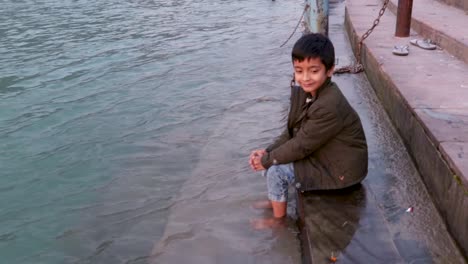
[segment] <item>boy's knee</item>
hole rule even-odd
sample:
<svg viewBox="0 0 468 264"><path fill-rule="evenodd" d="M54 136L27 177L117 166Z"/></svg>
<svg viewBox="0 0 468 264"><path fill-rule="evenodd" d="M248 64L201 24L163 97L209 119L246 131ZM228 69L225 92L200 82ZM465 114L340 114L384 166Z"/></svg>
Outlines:
<svg viewBox="0 0 468 264"><path fill-rule="evenodd" d="M277 165L273 165L267 170L266 175L267 179L271 179L269 180L276 179L281 179L281 171Z"/></svg>
<svg viewBox="0 0 468 264"><path fill-rule="evenodd" d="M270 167L266 170L266 174L265 174L267 177L271 175L276 173L276 165L274 165Z"/></svg>

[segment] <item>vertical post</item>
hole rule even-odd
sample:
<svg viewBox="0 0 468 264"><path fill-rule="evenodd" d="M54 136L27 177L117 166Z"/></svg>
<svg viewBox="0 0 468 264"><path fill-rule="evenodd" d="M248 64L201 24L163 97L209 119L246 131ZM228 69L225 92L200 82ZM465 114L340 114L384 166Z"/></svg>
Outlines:
<svg viewBox="0 0 468 264"><path fill-rule="evenodd" d="M305 20L307 31L315 33L320 33L328 36L328 30L329 4L329 0L306 0L306 4L309 4L309 9L305 16Z"/></svg>
<svg viewBox="0 0 468 264"><path fill-rule="evenodd" d="M408 37L410 33L411 20L412 12L413 0L399 0L398 2L397 17L395 35L397 37Z"/></svg>

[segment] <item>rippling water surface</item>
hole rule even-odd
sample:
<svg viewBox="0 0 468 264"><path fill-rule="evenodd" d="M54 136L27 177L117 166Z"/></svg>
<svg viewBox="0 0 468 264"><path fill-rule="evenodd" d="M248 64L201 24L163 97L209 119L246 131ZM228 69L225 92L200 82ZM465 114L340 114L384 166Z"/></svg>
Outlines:
<svg viewBox="0 0 468 264"><path fill-rule="evenodd" d="M249 170L246 160L250 150L266 144L278 131L282 114L287 105L290 70L289 51L297 33L285 47L279 48L293 30L302 11L303 1L146 0L64 1L41 0L33 1L3 1L0 13L0 187L0 255L3 263L147 263L152 252L168 262L178 263L165 254L175 240L188 240L206 235L207 243L238 246L215 248L218 263L260 262L275 263L266 257L279 246L281 256L274 258L280 263L297 262L298 241L290 233L252 232L248 226L248 219L263 215L248 208L252 200L265 196L266 189L263 179ZM212 202L211 207L189 213L183 208ZM191 230L182 237L170 225L175 223ZM202 263L210 263L199 256L213 254L195 250L189 253Z"/></svg>

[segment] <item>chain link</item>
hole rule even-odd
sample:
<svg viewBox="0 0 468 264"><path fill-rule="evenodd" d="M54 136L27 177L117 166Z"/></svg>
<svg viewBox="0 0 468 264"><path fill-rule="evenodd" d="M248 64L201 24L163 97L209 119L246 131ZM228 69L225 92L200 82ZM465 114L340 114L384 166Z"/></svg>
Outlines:
<svg viewBox="0 0 468 264"><path fill-rule="evenodd" d="M386 10L389 0L384 0L383 6L379 11L379 15L373 22L372 26L362 35L358 44L358 48L356 56L357 60L357 64L350 66L346 66L335 70L334 72L335 74L348 73L356 73L363 72L364 68L361 62L361 52L363 41L370 35L380 22L381 17L383 16ZM280 47L282 47L289 41L296 31L300 24L306 12L310 7L307 3L304 8L303 12L296 26L291 34L288 38Z"/></svg>
<svg viewBox="0 0 468 264"><path fill-rule="evenodd" d="M382 7L379 12L379 16L374 20L372 27L365 32L362 36L360 40L358 45L357 58L358 64L361 64L361 50L363 41L371 34L376 26L380 23L380 19L383 15L384 14L386 9L389 2L389 0L385 0Z"/></svg>
<svg viewBox="0 0 468 264"><path fill-rule="evenodd" d="M356 56L357 60L356 64L352 66L346 66L338 69L333 72L337 74L345 73L349 72L350 73L358 73L364 70L364 68L361 62L361 52L363 41L372 33L375 28L380 22L381 17L382 17L385 12L386 9L389 2L389 0L385 0L381 9L380 9L378 17L374 20L373 25L362 35L358 44L358 48Z"/></svg>
<svg viewBox="0 0 468 264"><path fill-rule="evenodd" d="M309 4L306 4L303 11L302 15L301 15L299 20L296 26L291 34L287 39L282 45L279 46L282 47L289 41L296 31L300 24L306 12L309 8L310 7Z"/></svg>

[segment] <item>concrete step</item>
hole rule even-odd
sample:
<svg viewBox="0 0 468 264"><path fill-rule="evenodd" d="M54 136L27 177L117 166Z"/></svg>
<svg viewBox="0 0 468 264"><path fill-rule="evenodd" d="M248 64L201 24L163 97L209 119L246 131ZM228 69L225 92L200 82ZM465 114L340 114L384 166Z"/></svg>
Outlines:
<svg viewBox="0 0 468 264"><path fill-rule="evenodd" d="M464 10L468 15L468 0L439 0L439 2L452 6L453 6L462 10Z"/></svg>
<svg viewBox="0 0 468 264"><path fill-rule="evenodd" d="M435 0L418 0L413 2L411 25L412 29L420 35L413 37L427 38L432 40L441 48L446 50L452 55L468 64L468 14L462 9L447 5ZM398 0L390 0L388 7L395 15L397 14ZM465 5L468 11L468 0L459 0L455 2Z"/></svg>
<svg viewBox="0 0 468 264"><path fill-rule="evenodd" d="M391 53L394 45L409 45L410 38L394 38L396 16L390 12L386 12L373 32L364 42L361 53L361 59L373 88L398 131L417 166L423 180L433 200L449 230L466 256L468 252L468 77L468 62L453 57L444 41L440 40L439 44L447 49L429 51L410 45L409 56L396 56ZM435 36L447 36L446 41L450 42L455 39L461 43L456 49L464 50L460 54L466 59L468 21L465 14L458 14L459 10L433 1L423 0L414 3L414 21L420 18L421 23L433 26L440 35ZM345 23L355 54L360 38L372 24L382 5L381 0L355 0L346 2L346 14Z"/></svg>
<svg viewBox="0 0 468 264"><path fill-rule="evenodd" d="M432 205L425 205L422 199L415 199L410 202L413 207L406 207L410 201L397 197L400 193L398 186L392 185L387 189L380 189L379 185L386 179L395 179L396 175L383 175L376 170L372 170L372 180L361 185L354 186L349 189L336 191L307 192L298 200L303 201L302 210L306 213L301 234L310 238L303 251L306 255L311 257L303 263L332 263L332 257L336 258L337 263L352 264L371 263L375 264L432 263L442 263L461 264L466 263L443 226ZM412 195L403 195L410 199ZM377 176L382 176L379 183ZM419 192L413 196L420 196Z"/></svg>
<svg viewBox="0 0 468 264"><path fill-rule="evenodd" d="M299 228L303 249L304 263L346 263L449 263L464 264L466 260L454 240L431 198L431 190L427 189L400 136L392 125L391 121L378 97L386 87L387 80L372 84L380 87L374 91L364 74L345 74L332 76L333 78L360 116L366 135L369 151L369 172L363 184L342 190L298 193ZM339 68L348 64L353 55L343 23L344 17L344 1L332 1L330 7L330 25L329 36L334 44ZM418 74L418 70L411 70L401 65L406 63L403 58L392 55L392 46L399 40L392 38L393 32L387 27L394 22L388 13L370 36L369 42L377 38L379 49L378 59L399 59L391 69L399 67L410 76ZM369 28L378 13L380 7L370 0L352 0L356 7L348 7L347 27L352 31L356 26L360 36ZM390 62L383 60L380 65L365 65L376 70ZM371 50L366 47L363 55L368 56ZM403 110L398 103L393 110ZM357 38L356 33L351 33L352 39ZM372 81L377 78L368 74ZM413 53L422 54L423 50ZM442 53L449 56L440 50L436 53ZM353 22L351 27L349 16Z"/></svg>

